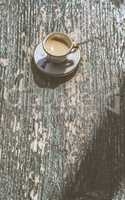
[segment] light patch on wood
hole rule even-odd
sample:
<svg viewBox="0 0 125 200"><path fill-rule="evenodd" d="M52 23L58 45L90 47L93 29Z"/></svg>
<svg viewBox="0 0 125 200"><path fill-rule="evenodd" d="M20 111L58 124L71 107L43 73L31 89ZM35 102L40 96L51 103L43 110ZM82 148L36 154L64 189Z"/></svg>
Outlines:
<svg viewBox="0 0 125 200"><path fill-rule="evenodd" d="M33 152L37 152L37 148L38 150L37 145L38 143L36 138L35 141L34 139L31 143L31 146L30 147Z"/></svg>
<svg viewBox="0 0 125 200"><path fill-rule="evenodd" d="M2 67L8 66L9 62L9 59L1 58L0 59L0 65L4 66Z"/></svg>

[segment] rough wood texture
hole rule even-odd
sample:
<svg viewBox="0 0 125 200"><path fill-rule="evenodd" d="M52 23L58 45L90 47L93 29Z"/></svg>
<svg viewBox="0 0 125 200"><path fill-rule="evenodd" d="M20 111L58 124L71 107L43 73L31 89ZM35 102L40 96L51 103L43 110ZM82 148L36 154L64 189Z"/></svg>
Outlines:
<svg viewBox="0 0 125 200"><path fill-rule="evenodd" d="M125 126L124 122L125 116L125 91L124 76L125 54L125 8L123 1L95 0L1 0L0 3L0 74L0 200L110 200L125 200ZM57 80L45 79L35 67L32 60L32 53L35 45L39 43L45 35L52 31L60 31L67 32L78 41L82 41L97 37L102 39L96 39L92 42L88 42L81 47L82 57L78 70L73 77L65 82L65 80Z"/></svg>

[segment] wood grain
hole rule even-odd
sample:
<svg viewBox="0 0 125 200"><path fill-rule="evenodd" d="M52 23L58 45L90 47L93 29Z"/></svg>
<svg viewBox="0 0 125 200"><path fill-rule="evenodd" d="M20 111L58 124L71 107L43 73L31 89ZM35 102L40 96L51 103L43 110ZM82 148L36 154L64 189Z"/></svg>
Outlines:
<svg viewBox="0 0 125 200"><path fill-rule="evenodd" d="M125 20L124 15L125 7L123 2L119 2L106 0L57 0L53 1L49 0L2 0L0 3L0 20L1 24L0 33L0 139L0 200L84 200L110 200L125 199L125 152L124 148L125 140L125 127L124 123L125 115L124 76L125 52ZM77 41L82 42L98 36L101 40L96 39L81 46L81 62L78 70L73 76L66 79L56 80L44 77L35 67L32 58L34 48L46 35L53 31L62 31L67 33Z"/></svg>

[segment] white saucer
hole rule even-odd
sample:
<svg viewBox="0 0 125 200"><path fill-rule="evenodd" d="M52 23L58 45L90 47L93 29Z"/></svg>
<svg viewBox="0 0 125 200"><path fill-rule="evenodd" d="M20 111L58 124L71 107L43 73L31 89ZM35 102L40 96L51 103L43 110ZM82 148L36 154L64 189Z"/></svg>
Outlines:
<svg viewBox="0 0 125 200"><path fill-rule="evenodd" d="M76 51L71 53L67 55L67 60L63 63L56 64L51 62L47 61L47 55L43 48L42 43L41 43L39 44L38 44L34 52L34 59L35 63L39 70L47 75L55 77L63 77L68 75L72 73L77 67L79 63L80 59L80 49L76 50Z"/></svg>

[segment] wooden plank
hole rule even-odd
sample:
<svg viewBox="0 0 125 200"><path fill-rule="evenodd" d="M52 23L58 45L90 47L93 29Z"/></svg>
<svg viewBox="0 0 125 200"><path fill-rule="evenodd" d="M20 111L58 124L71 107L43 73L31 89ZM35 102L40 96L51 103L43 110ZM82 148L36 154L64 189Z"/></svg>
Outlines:
<svg viewBox="0 0 125 200"><path fill-rule="evenodd" d="M114 1L66 0L57 1L45 0L17 0L19 1L10 0L6 1L2 0L0 4L1 15L0 44L0 121L0 199L25 200L59 200L64 199L69 200L84 199L89 200L118 199L125 199L124 174L125 153L124 148L125 137L124 134L125 129L124 122L124 74L125 54L124 47L125 35L124 6L120 3ZM38 72L33 63L32 58L33 48L51 31L63 31L68 33L78 42L87 41L91 38L100 38L81 46L82 59L77 72L70 80L54 80L46 79Z"/></svg>

